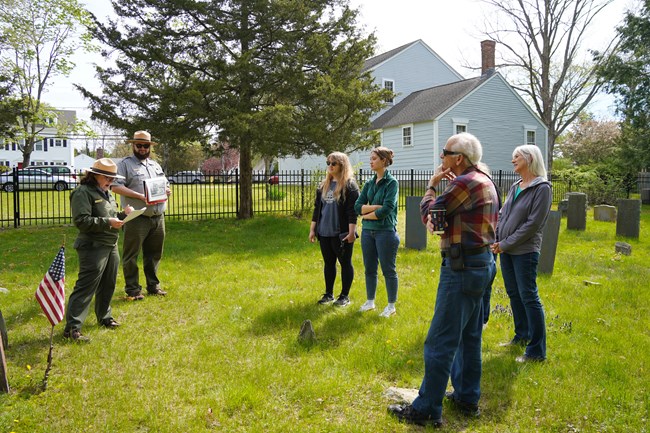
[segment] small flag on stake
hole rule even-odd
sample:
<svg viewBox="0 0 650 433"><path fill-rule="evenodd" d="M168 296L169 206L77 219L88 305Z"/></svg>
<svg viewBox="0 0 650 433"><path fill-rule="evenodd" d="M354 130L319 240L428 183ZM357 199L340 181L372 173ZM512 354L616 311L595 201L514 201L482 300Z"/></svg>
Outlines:
<svg viewBox="0 0 650 433"><path fill-rule="evenodd" d="M53 262L36 291L35 296L43 311L53 327L63 320L64 314L65 290L64 292L65 270L65 248L63 245L60 249Z"/></svg>

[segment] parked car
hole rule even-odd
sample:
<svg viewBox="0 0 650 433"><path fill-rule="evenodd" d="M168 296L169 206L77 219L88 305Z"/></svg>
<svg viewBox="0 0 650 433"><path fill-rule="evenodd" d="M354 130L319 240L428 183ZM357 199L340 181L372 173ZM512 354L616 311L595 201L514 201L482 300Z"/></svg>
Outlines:
<svg viewBox="0 0 650 433"><path fill-rule="evenodd" d="M48 173L55 175L60 175L66 177L70 177L76 180L77 176L68 166L56 165L31 165L27 168L32 168L42 170Z"/></svg>
<svg viewBox="0 0 650 433"><path fill-rule="evenodd" d="M279 177L278 175L274 175L269 177L267 183L271 185L278 185L279 183Z"/></svg>
<svg viewBox="0 0 650 433"><path fill-rule="evenodd" d="M30 167L29 168L17 170L18 184L21 190L52 189L58 191L62 191L68 189L72 189L76 187L76 181L70 176L62 176L51 174L43 170ZM7 192L13 192L15 188L13 173L9 172L0 176L0 184L3 190Z"/></svg>
<svg viewBox="0 0 650 433"><path fill-rule="evenodd" d="M206 177L199 171L181 171L167 177L170 183L185 184L197 184L206 182Z"/></svg>

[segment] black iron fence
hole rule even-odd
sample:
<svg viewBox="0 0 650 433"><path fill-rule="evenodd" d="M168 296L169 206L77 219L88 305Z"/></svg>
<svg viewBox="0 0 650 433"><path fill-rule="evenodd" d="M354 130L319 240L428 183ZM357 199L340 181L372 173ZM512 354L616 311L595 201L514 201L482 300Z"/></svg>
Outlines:
<svg viewBox="0 0 650 433"><path fill-rule="evenodd" d="M78 184L80 174L44 175L40 173L26 173L20 169L0 175L0 228L54 224L72 224L69 200L70 191ZM237 216L240 206L241 175L235 171L227 174L217 173L205 173L198 179L190 178L178 180L171 185L172 193L168 201L166 217L174 220L193 219L232 218ZM257 215L270 213L303 215L311 213L316 189L325 172L300 170L281 172L273 175L263 172L254 172L252 190L253 210ZM390 171L400 182L399 208L405 208L406 196L423 196L434 171L412 170ZM562 200L567 192L581 191L585 186L569 180L554 179L552 177L554 202ZM640 194L644 190L650 189L650 173L640 173L634 186L620 189L616 193L618 198L629 198L631 194ZM495 171L491 173L495 182L504 195L519 177L515 172ZM358 170L357 181L361 185L374 174L369 170Z"/></svg>

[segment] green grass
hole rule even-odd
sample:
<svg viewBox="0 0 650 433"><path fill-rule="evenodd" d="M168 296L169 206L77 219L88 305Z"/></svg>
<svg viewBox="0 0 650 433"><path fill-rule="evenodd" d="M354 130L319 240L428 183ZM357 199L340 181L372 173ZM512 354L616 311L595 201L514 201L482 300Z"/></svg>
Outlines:
<svg viewBox="0 0 650 433"><path fill-rule="evenodd" d="M404 214L400 214L402 245L397 256L400 287L397 315L388 320L377 317L386 302L383 282L378 289L378 311L361 315L356 311L365 298L360 243L355 245L354 262L357 273L351 294L353 304L345 309L315 305L323 290L321 257L317 245L307 242L309 221L285 217L258 217L249 221L224 220L168 223L165 255L159 269L168 297L132 302L124 300L122 272L112 305L116 319L124 325L115 331L98 328L91 313L83 330L93 340L86 346L62 341L63 323L55 327L54 362L47 391L38 392L46 365L50 326L32 295L65 235L67 242L67 293L72 292L78 268L76 253L71 247L77 231L72 227L31 228L0 231L0 285L11 292L0 294L0 307L9 328L9 345L6 352L11 393L0 397L0 432L407 432L424 430L399 424L386 413L387 399L381 394L390 386L418 388L423 374L422 347L433 309L440 261L437 244L431 236L426 251L404 249ZM548 362L522 366L513 361L520 351L497 346L512 336L512 320L500 275L494 285L491 320L483 338L482 418L468 421L445 404L443 415L449 424L443 431L502 432L648 432L650 336L650 247L650 208L644 205L640 240L617 239L614 224L589 221L585 232L569 232L563 219L554 275L539 277L540 292L546 311L548 331ZM296 340L303 320L312 320L318 340L310 344ZM624 240L632 245L632 256L614 254L615 241ZM586 286L584 280L600 283Z"/></svg>

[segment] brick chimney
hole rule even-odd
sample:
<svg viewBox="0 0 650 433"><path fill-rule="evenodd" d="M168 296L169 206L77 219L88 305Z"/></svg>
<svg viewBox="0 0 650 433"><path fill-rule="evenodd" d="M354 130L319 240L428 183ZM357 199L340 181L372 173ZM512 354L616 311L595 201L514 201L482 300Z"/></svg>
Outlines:
<svg viewBox="0 0 650 433"><path fill-rule="evenodd" d="M495 70L495 48L496 42L492 40L485 40L481 42L482 68L482 76L488 76L492 74Z"/></svg>

